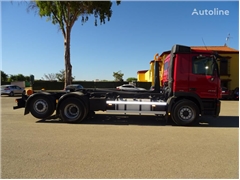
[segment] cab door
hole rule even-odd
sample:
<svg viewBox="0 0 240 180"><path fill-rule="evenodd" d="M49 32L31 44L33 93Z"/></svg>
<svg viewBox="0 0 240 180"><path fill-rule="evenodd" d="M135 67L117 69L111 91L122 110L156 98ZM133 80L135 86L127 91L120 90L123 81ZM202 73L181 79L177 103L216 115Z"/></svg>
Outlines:
<svg viewBox="0 0 240 180"><path fill-rule="evenodd" d="M198 54L192 55L192 60L190 60L190 64L189 85L189 92L192 92L197 94L202 98L210 99L213 98L213 99L218 98L218 93L219 79L216 72L216 65L213 58L208 55L204 55L206 56Z"/></svg>

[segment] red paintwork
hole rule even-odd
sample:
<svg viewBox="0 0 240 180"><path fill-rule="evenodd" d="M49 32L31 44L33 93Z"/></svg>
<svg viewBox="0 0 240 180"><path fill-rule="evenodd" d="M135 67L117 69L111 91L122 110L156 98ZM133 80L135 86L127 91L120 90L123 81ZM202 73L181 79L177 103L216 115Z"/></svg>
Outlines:
<svg viewBox="0 0 240 180"><path fill-rule="evenodd" d="M192 58L200 54L204 56L211 56L212 52L210 51L198 50L192 50L192 53L180 54L175 54L173 80L174 78L173 85L173 92L188 92L195 93L201 98L212 98L217 99L221 98L221 89L220 78L216 75L218 74L213 75L209 75L193 74L192 65ZM164 82L168 82L168 78L169 66L168 64L170 60L170 53L165 59L164 66L165 66L164 70L162 74L162 86Z"/></svg>

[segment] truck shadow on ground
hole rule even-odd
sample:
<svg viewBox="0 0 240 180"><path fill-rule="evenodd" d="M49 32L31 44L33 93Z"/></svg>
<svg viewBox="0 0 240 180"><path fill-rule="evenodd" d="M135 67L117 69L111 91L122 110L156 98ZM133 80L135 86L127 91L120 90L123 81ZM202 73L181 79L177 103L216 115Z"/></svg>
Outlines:
<svg viewBox="0 0 240 180"><path fill-rule="evenodd" d="M83 121L79 123L74 123L74 125L80 124L99 125L131 125L150 126L176 126L176 124L171 120L166 121L164 118L159 117L155 116L135 115L115 115L97 114L92 118L90 118ZM200 117L199 122L192 125L190 126L193 127L239 127L239 117L237 116L221 116L217 118L204 117ZM46 120L42 119L42 120L37 121L37 123L63 123L61 120L57 119L50 119Z"/></svg>

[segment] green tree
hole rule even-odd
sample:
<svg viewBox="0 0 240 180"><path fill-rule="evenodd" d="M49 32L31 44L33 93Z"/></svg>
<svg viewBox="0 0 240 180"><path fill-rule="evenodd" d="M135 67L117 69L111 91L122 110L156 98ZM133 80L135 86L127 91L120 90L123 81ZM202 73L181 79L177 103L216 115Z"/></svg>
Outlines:
<svg viewBox="0 0 240 180"><path fill-rule="evenodd" d="M9 81L12 82L13 81L17 81L17 76L15 75L10 75L9 77Z"/></svg>
<svg viewBox="0 0 240 180"><path fill-rule="evenodd" d="M23 74L19 74L17 75L10 75L9 80L10 82L15 81L25 81L26 79L26 78Z"/></svg>
<svg viewBox="0 0 240 180"><path fill-rule="evenodd" d="M23 74L20 74L16 75L16 80L19 81L25 81L26 78L25 77Z"/></svg>
<svg viewBox="0 0 240 180"><path fill-rule="evenodd" d="M113 76L116 82L117 81L123 81L123 78L124 74L120 72L122 71L117 71L119 72L113 72Z"/></svg>
<svg viewBox="0 0 240 180"><path fill-rule="evenodd" d="M70 47L71 31L74 24L81 16L81 23L83 24L88 21L89 15L94 15L95 19L95 26L97 26L97 20L99 19L101 24L105 24L105 20L110 20L112 13L111 6L112 8L112 1L40 1L31 1L28 9L36 9L41 18L45 16L49 18L46 18L51 21L54 25L58 24L63 35L64 39L64 48L65 70L65 78L64 76L65 83L65 87L70 84L71 84L72 80L72 66L70 60ZM117 4L120 4L120 1L117 1Z"/></svg>
<svg viewBox="0 0 240 180"><path fill-rule="evenodd" d="M9 82L10 80L11 82L14 81L25 81L25 76L21 74L16 75L12 75L12 73L9 78Z"/></svg>
<svg viewBox="0 0 240 180"><path fill-rule="evenodd" d="M3 82L7 82L8 78L8 76L5 72L1 71L1 81Z"/></svg>
<svg viewBox="0 0 240 180"><path fill-rule="evenodd" d="M30 82L30 76L25 76L25 81Z"/></svg>
<svg viewBox="0 0 240 180"><path fill-rule="evenodd" d="M137 78L133 77L129 77L129 79L128 77L126 81L128 82L132 82L137 81Z"/></svg>
<svg viewBox="0 0 240 180"><path fill-rule="evenodd" d="M7 81L11 82L16 81L30 81L30 76L25 76L22 74L19 74L15 75L11 75L9 76Z"/></svg>

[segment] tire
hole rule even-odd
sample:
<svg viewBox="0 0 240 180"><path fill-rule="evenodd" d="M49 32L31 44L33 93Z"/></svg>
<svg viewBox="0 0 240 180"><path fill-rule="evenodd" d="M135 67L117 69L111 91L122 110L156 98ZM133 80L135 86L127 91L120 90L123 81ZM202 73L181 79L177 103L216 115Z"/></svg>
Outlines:
<svg viewBox="0 0 240 180"><path fill-rule="evenodd" d="M178 125L190 125L194 123L198 120L199 114L199 109L197 105L193 102L188 100L182 100L178 102L173 106L172 113L172 120Z"/></svg>
<svg viewBox="0 0 240 180"><path fill-rule="evenodd" d="M14 92L12 90L9 95L9 96L13 97L14 96Z"/></svg>
<svg viewBox="0 0 240 180"><path fill-rule="evenodd" d="M61 103L59 109L59 113L60 117L63 122L72 123L76 123L82 121L87 116L88 112L87 106L85 104L81 99L73 98L67 98Z"/></svg>
<svg viewBox="0 0 240 180"><path fill-rule="evenodd" d="M46 118L50 117L53 113L55 109L54 110L54 105L53 101L50 97L44 96L37 96L32 99L29 106L31 108L29 108L31 113L34 117L39 119Z"/></svg>

